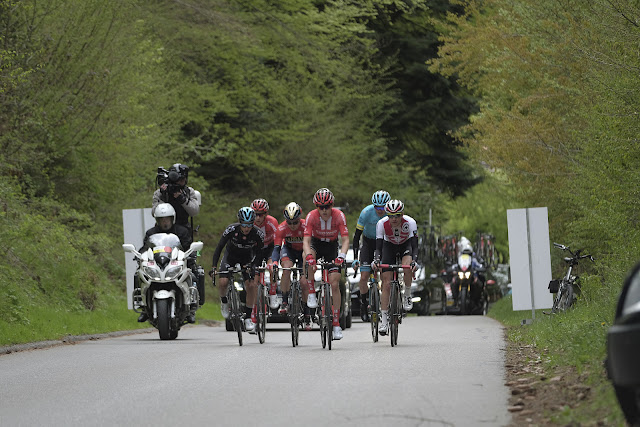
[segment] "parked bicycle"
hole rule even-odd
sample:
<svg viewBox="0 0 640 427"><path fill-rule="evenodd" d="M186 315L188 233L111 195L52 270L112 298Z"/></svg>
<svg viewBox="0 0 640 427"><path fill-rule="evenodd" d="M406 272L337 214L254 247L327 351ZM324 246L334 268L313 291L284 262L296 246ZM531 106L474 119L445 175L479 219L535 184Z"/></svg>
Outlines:
<svg viewBox="0 0 640 427"><path fill-rule="evenodd" d="M244 271L249 271L251 267L250 265L240 266L240 264L236 264L235 267L224 271L217 272L213 277L213 286L216 287L216 275L225 274L229 274L231 275L227 289L227 298L229 306L229 320L233 328L237 332L239 344L241 347L243 343L242 331L245 331L244 322L244 313L241 304L239 292L235 285L235 276L242 273Z"/></svg>
<svg viewBox="0 0 640 427"><path fill-rule="evenodd" d="M553 246L557 248L570 253L571 257L565 257L564 260L568 265L568 271L562 279L549 281L549 291L556 294L554 300L551 313L556 313L559 311L565 311L573 305L575 297L574 294L574 286L577 280L577 276L572 275L573 268L578 265L580 260L585 259L589 259L594 263L594 258L590 255L582 255L582 249L574 252L567 246L553 242Z"/></svg>

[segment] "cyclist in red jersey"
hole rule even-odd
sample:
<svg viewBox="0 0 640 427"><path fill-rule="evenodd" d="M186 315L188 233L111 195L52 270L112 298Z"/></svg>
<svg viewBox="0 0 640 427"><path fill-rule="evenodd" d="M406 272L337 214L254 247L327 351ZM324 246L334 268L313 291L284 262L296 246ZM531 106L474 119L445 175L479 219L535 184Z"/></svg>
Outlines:
<svg viewBox="0 0 640 427"><path fill-rule="evenodd" d="M276 234L274 250L271 257L273 261L271 266L276 269L279 261L283 267L290 268L295 264L299 267L303 267L303 242L305 226L305 219L302 218L302 211L300 206L296 202L291 202L285 208L283 212L285 219L279 226ZM291 271L283 270L280 285L282 292L282 304L279 311L280 314L286 314L288 309L288 301L291 284ZM301 275L300 280L303 299L304 302L308 297L308 284L306 278ZM311 330L311 326L308 307L303 303L305 318L305 330ZM272 282L272 286L275 286L275 282Z"/></svg>
<svg viewBox="0 0 640 427"><path fill-rule="evenodd" d="M271 256L273 251L276 232L278 225L278 221L273 216L268 215L269 209L269 204L265 199L259 198L253 201L250 206L256 213L254 225L264 233L264 239L263 258L269 265L271 262ZM276 289L270 289L270 306L273 310L279 307L276 293Z"/></svg>
<svg viewBox="0 0 640 427"><path fill-rule="evenodd" d="M333 339L338 340L342 338L342 330L339 324L339 320L341 301L341 294L339 286L340 276L340 268L344 263L349 246L349 238L345 215L338 209L333 208L334 196L328 188L321 188L315 193L313 201L317 208L307 214L303 245L306 263L312 268L307 268L307 276L309 293L307 304L309 308L317 308L317 300L314 287L314 276L316 259L323 258L327 262L333 261L336 266L330 270L329 280L332 288L333 308ZM342 238L341 249L338 253L338 235Z"/></svg>

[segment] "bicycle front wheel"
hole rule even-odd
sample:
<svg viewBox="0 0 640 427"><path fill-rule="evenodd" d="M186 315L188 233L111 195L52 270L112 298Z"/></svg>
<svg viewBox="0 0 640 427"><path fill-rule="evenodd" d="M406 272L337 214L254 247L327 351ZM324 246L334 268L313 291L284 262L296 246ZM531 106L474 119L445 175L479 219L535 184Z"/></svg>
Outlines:
<svg viewBox="0 0 640 427"><path fill-rule="evenodd" d="M230 312L231 322L234 329L237 333L239 344L241 346L243 345L242 330L242 317L238 292L234 289L228 293L228 298L230 306ZM233 284L229 284L229 286L233 286Z"/></svg>
<svg viewBox="0 0 640 427"><path fill-rule="evenodd" d="M375 289L373 284L370 284L369 295L369 312L371 331L373 342L378 342L378 332L379 320L380 306L379 293L376 286Z"/></svg>
<svg viewBox="0 0 640 427"><path fill-rule="evenodd" d="M559 298L558 305L558 310L564 311L570 308L573 302L573 288L571 283L565 284L561 294Z"/></svg>
<svg viewBox="0 0 640 427"><path fill-rule="evenodd" d="M402 313L401 309L402 309L401 303L400 286L399 282L396 281L391 283L390 301L389 320L390 324L389 324L391 343L392 347L397 345L398 335L398 327Z"/></svg>
<svg viewBox="0 0 640 427"><path fill-rule="evenodd" d="M296 347L298 345L298 341L300 322L301 305L300 290L300 286L299 282L293 282L291 288L291 303L289 309L290 309L289 313L293 347Z"/></svg>
<svg viewBox="0 0 640 427"><path fill-rule="evenodd" d="M259 284L258 289L257 321L256 327L259 340L260 344L263 344L265 341L266 328L267 312L266 288L263 284Z"/></svg>

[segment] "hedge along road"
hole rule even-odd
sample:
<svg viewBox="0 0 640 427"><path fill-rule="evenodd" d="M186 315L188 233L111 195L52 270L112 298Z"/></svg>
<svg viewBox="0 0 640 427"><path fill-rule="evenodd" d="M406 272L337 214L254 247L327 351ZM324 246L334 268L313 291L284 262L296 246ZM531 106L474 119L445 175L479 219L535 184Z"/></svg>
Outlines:
<svg viewBox="0 0 640 427"><path fill-rule="evenodd" d="M319 331L301 332L299 346L293 349L288 324L268 324L266 342L261 345L255 335L244 334L244 345L239 347L235 333L225 331L224 327L191 326L183 328L176 341L160 341L156 332L89 341L37 350L16 352L0 356L0 425L168 425L180 423L214 423L218 425L316 425L359 426L363 425L458 426L476 425L503 426L511 421L507 408L509 391L505 384L503 327L496 320L477 316L450 316L416 317L407 317L400 327L398 347L392 348L388 337L381 337L378 343L372 343L369 323L354 322L341 341L334 341L332 350L322 349Z"/></svg>

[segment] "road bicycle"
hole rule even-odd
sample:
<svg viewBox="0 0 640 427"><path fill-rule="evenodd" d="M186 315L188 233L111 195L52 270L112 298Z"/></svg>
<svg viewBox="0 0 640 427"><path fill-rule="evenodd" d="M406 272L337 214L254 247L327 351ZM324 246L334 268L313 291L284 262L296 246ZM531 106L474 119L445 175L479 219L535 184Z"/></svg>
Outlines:
<svg viewBox="0 0 640 427"><path fill-rule="evenodd" d="M258 284L257 289L256 316L257 322L255 327L260 344L265 343L266 329L266 323L271 314L268 304L269 299L268 294L269 290L265 283L265 272L267 268L263 262L263 265L257 268L258 273L257 278Z"/></svg>
<svg viewBox="0 0 640 427"><path fill-rule="evenodd" d="M324 261L323 259L319 259L316 264L321 268L322 272L321 280L316 292L318 297L318 311L317 309L318 322L320 329L322 348L328 347L330 351L332 347L333 333L333 318L331 285L329 279L329 270L337 266L333 262L329 263Z"/></svg>
<svg viewBox="0 0 640 427"><path fill-rule="evenodd" d="M567 246L553 242L553 246L557 248L570 253L571 257L565 257L564 260L568 265L568 269L565 275L562 279L550 281L549 286L550 293L555 293L555 296L551 313L556 313L559 311L565 311L573 305L575 297L574 294L574 284L576 283L577 277L572 274L573 268L578 265L580 260L584 259L588 259L593 262L596 260L590 255L581 255L582 249L578 250L574 252Z"/></svg>
<svg viewBox="0 0 640 427"><path fill-rule="evenodd" d="M393 264L380 264L380 269L389 269L393 271L393 275L390 284L389 316L388 317L391 342L392 347L397 346L398 338L398 328L401 323L405 313L403 308L401 291L402 289L402 285L399 278L399 270L411 269L411 265ZM405 291L410 293L410 288Z"/></svg>
<svg viewBox="0 0 640 427"><path fill-rule="evenodd" d="M380 293L379 282L377 279L377 273L371 272L369 279L369 285L368 300L369 302L368 311L370 322L372 338L374 343L378 341L378 328L381 314L380 307Z"/></svg>
<svg viewBox="0 0 640 427"><path fill-rule="evenodd" d="M288 317L291 329L292 341L293 348L294 347L298 346L299 338L299 331L303 323L304 315L302 305L302 291L299 279L300 273L303 269L298 267L280 267L281 270L286 271L291 271L291 285L289 297L290 297L290 301L288 305Z"/></svg>
<svg viewBox="0 0 640 427"><path fill-rule="evenodd" d="M239 345L242 346L243 342L242 332L245 331L244 320L244 313L241 305L239 293L236 287L234 278L237 274L250 271L251 265L241 266L237 263L234 267L224 271L217 272L212 278L214 288L216 285L216 275L225 274L230 274L229 281L227 288L227 299L229 306L229 320L238 336Z"/></svg>

